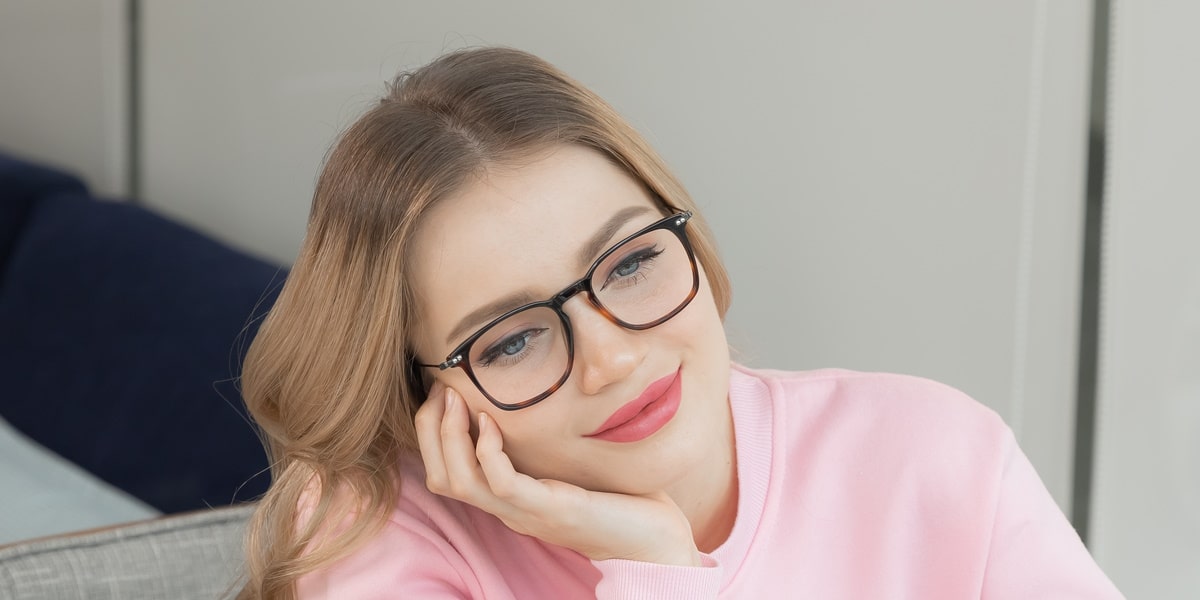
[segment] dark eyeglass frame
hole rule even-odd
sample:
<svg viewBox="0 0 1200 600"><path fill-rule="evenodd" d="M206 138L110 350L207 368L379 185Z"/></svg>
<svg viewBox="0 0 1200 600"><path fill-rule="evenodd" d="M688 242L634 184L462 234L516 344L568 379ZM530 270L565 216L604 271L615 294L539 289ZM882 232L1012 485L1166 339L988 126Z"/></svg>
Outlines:
<svg viewBox="0 0 1200 600"><path fill-rule="evenodd" d="M651 224L616 243L596 259L583 277L567 286L547 300L526 304L513 309L495 318L482 327L451 351L443 363L435 364L426 364L414 362L415 366L444 370L457 367L463 369L476 387L494 405L501 410L512 411L532 406L553 394L567 381L573 369L574 349L573 332L569 318L562 308L569 299L584 291L591 305L612 322L627 329L638 331L649 329L661 324L672 318L680 312L693 300L699 289L699 276L694 251L685 231L685 226L694 214L690 211L680 211ZM550 308L556 313L563 325L568 354L566 367L560 379L547 390L534 398L515 404L506 404L493 397L480 383L470 365L470 350L475 341L496 324L520 312L540 307ZM692 288L686 298L676 307L660 318L645 324L635 324L624 321L614 315L599 301L591 283L596 270L604 261L625 244L638 237L660 229L670 230L679 240L685 249L692 271Z"/></svg>

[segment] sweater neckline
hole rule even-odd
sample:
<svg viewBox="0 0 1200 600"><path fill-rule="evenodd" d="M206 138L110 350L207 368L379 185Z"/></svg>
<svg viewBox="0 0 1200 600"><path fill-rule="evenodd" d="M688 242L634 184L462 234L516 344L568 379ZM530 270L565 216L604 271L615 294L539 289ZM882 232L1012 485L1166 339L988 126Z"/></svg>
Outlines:
<svg viewBox="0 0 1200 600"><path fill-rule="evenodd" d="M723 566L726 583L733 578L745 559L752 541L759 528L764 513L773 453L772 431L773 421L771 394L766 382L744 367L734 364L731 369L729 398L734 427L738 485L738 505L734 525L727 540L712 552L712 556Z"/></svg>

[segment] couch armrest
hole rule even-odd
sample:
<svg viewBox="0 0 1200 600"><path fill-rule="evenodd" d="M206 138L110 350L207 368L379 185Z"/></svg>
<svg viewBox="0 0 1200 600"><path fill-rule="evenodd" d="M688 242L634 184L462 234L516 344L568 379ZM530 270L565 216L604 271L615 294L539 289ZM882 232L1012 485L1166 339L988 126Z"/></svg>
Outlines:
<svg viewBox="0 0 1200 600"><path fill-rule="evenodd" d="M242 538L253 505L240 505L176 515L91 531L51 537L0 547L0 597L27 599L65 599L208 598L233 597L239 589L243 563Z"/></svg>

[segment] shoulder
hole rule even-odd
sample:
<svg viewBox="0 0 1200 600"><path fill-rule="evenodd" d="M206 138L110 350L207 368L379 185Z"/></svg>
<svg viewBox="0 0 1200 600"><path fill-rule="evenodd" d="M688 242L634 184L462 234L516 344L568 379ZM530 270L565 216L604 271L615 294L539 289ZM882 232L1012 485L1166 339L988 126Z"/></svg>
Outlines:
<svg viewBox="0 0 1200 600"><path fill-rule="evenodd" d="M995 485L1003 465L1017 445L1011 431L996 412L953 387L926 378L888 373L869 373L836 369L796 372L745 369L739 367L734 370L746 389L758 388L760 401L769 403L773 424L773 453L786 459L775 466L791 471L798 467L820 473L830 468L876 477L878 482L891 481L896 477L912 477L941 486L970 479L979 491Z"/></svg>
<svg viewBox="0 0 1200 600"><path fill-rule="evenodd" d="M300 579L298 583L299 596L303 598L392 598L414 590L445 592L464 597L481 597L489 573L479 571L477 564L483 539L493 534L477 527L475 516L464 514L461 504L446 501L428 491L423 484L424 474L417 462L403 458L394 468L395 502L387 510L380 527L373 529L369 537L354 545L349 553ZM326 542L346 531L353 522L364 517L352 508L363 499L347 489L339 489L329 501L331 506L341 507L333 521L321 523L316 542ZM309 491L301 506L301 521L309 517L315 491Z"/></svg>
<svg viewBox="0 0 1200 600"><path fill-rule="evenodd" d="M561 597L584 597L594 588L598 574L587 559L576 553L512 531L493 515L468 504L431 493L425 485L425 471L420 456L404 455L396 466L398 497L382 530L370 543L366 553L357 558L363 569L379 569L383 564L392 579L403 581L406 590L452 590L463 597Z"/></svg>
<svg viewBox="0 0 1200 600"><path fill-rule="evenodd" d="M1010 430L996 413L955 388L924 378L903 375L832 370L796 373L742 370L743 375L759 381L769 397L773 421L770 487L777 515L785 515L784 506L805 506L806 513L875 541L892 540L899 545L934 540L977 556L986 551L985 541L1007 463L1017 448Z"/></svg>
<svg viewBox="0 0 1200 600"><path fill-rule="evenodd" d="M926 378L904 374L863 372L841 369L826 369L802 371L759 370L735 366L736 377L758 382L760 389L769 396L777 414L789 419L798 417L808 420L833 420L847 424L858 422L864 427L879 427L894 429L902 425L928 427L956 428L1003 433L1008 429L996 412L954 387Z"/></svg>
<svg viewBox="0 0 1200 600"><path fill-rule="evenodd" d="M922 377L895 373L865 372L846 369L829 368L804 371L792 371L765 369L756 369L735 365L733 370L744 375L761 381L776 390L787 394L824 393L838 396L836 400L850 402L893 401L902 398L908 401L924 402L979 404L963 392L946 384Z"/></svg>

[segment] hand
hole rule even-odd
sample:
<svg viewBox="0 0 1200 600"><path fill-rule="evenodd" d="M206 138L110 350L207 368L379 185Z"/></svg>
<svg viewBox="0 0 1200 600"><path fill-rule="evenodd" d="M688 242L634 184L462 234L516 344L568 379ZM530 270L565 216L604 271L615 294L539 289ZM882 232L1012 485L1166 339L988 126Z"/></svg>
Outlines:
<svg viewBox="0 0 1200 600"><path fill-rule="evenodd" d="M688 519L664 491L644 496L591 491L562 481L532 478L515 470L503 447L503 436L497 424L485 412L478 415L478 443L471 441L469 409L460 394L438 382L434 385L426 402L419 408L415 420L419 444L427 474L426 485L432 492L466 502L498 517L511 530L577 551L592 560L621 559L677 565L701 565Z"/></svg>

